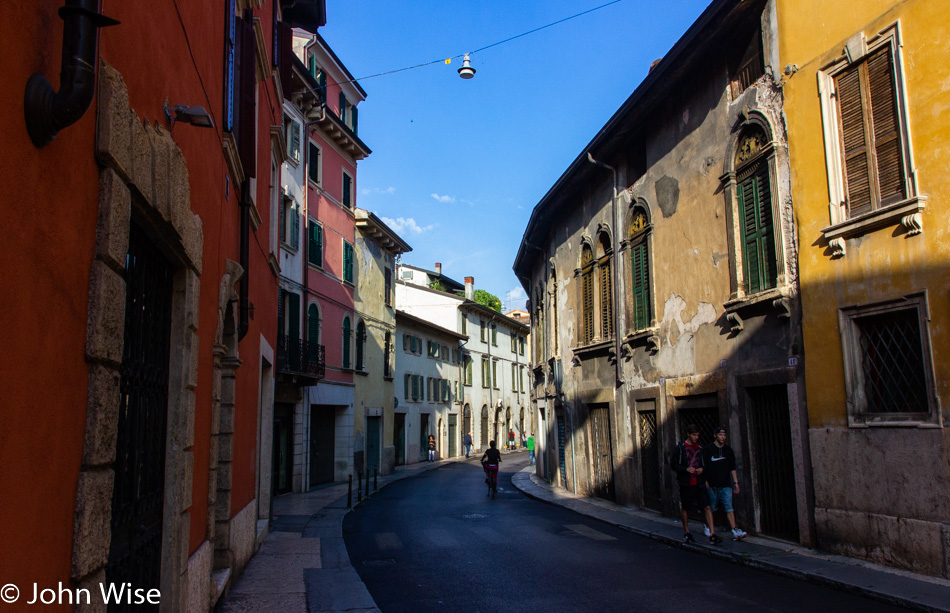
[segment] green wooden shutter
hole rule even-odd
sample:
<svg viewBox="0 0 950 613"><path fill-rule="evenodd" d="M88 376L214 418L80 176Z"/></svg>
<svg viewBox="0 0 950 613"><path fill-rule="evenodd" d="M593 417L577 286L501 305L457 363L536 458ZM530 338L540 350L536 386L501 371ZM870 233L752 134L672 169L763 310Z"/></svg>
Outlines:
<svg viewBox="0 0 950 613"><path fill-rule="evenodd" d="M295 120L291 122L291 129L289 145L290 149L289 153L291 158L295 161L300 161L300 124Z"/></svg>
<svg viewBox="0 0 950 613"><path fill-rule="evenodd" d="M318 146L312 142L308 142L308 148L309 152L308 159L308 180L313 182L319 185L320 179L320 150Z"/></svg>
<svg viewBox="0 0 950 613"><path fill-rule="evenodd" d="M352 130L354 134L358 134L358 110L356 106L352 106L351 111L351 116Z"/></svg>
<svg viewBox="0 0 950 613"><path fill-rule="evenodd" d="M361 321L358 324L356 330L356 369L360 371L364 370L365 366L364 346L366 335L365 323Z"/></svg>
<svg viewBox="0 0 950 613"><path fill-rule="evenodd" d="M634 305L634 326L636 330L646 329L650 323L649 267L647 245L645 241L631 249L632 267L632 278Z"/></svg>
<svg viewBox="0 0 950 613"><path fill-rule="evenodd" d="M348 208L352 208L351 197L351 187L352 179L349 174L344 173L343 177L342 194L342 205Z"/></svg>
<svg viewBox="0 0 950 613"><path fill-rule="evenodd" d="M286 210L287 204L285 196L281 194L279 205L279 240L286 242Z"/></svg>
<svg viewBox="0 0 950 613"><path fill-rule="evenodd" d="M412 375L412 400L419 400L419 376Z"/></svg>
<svg viewBox="0 0 950 613"><path fill-rule="evenodd" d="M300 212L298 203L293 199L291 206L290 215L291 213L291 230L290 243L291 247L295 249L299 248L300 234Z"/></svg>
<svg viewBox="0 0 950 613"><path fill-rule="evenodd" d="M342 122L346 125L346 98L344 93L340 91L339 96L339 116Z"/></svg>
<svg viewBox="0 0 950 613"><path fill-rule="evenodd" d="M410 397L411 374L410 374L404 374L404 397L407 401Z"/></svg>
<svg viewBox="0 0 950 613"><path fill-rule="evenodd" d="M312 219L308 219L308 260L310 264L322 267L322 253L323 249L322 240L322 226Z"/></svg>
<svg viewBox="0 0 950 613"><path fill-rule="evenodd" d="M738 184L738 197L742 229L743 271L746 291L751 294L765 290L775 286L776 278L776 267L772 221L768 165L763 163Z"/></svg>
<svg viewBox="0 0 950 613"><path fill-rule="evenodd" d="M354 283L353 268L353 246L350 244L344 241L344 247L343 278L345 282Z"/></svg>

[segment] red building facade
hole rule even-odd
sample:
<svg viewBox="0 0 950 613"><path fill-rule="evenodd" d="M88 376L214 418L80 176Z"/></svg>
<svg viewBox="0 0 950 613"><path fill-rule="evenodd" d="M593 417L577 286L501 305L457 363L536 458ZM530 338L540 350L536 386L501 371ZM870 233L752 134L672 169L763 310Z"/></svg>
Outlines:
<svg viewBox="0 0 950 613"><path fill-rule="evenodd" d="M0 511L5 549L0 570L6 581L20 586L89 588L95 600L102 582L131 582L136 588L161 590L161 611L208 611L251 557L267 524L270 502L270 430L274 399L278 246L270 226L276 189L268 169L283 162L286 149L281 125L282 81L292 56L290 26L315 30L325 21L324 2L295 2L286 11L269 0L219 0L189 5L174 3L100 3L114 25L100 18L96 0L16 1L9 6L0 44L8 69L8 86L1 91L5 136L0 162L5 188L0 207L12 224L0 252L8 266L3 278L10 301L0 315L6 349L0 361L0 493L7 502Z"/></svg>

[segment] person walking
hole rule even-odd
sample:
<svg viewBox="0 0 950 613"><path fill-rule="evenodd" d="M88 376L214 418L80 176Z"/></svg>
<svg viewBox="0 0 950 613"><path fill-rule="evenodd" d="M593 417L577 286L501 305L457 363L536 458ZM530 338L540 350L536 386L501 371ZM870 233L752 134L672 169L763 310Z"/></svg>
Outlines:
<svg viewBox="0 0 950 613"><path fill-rule="evenodd" d="M515 448L515 435L513 431L514 430L509 429L508 438L508 449L511 450Z"/></svg>
<svg viewBox="0 0 950 613"><path fill-rule="evenodd" d="M473 441L471 432L467 432L463 438L463 445L465 449L465 457L469 458Z"/></svg>
<svg viewBox="0 0 950 613"><path fill-rule="evenodd" d="M535 445L534 434L533 431L526 441L526 445L529 455L529 460L531 465L535 465Z"/></svg>
<svg viewBox="0 0 950 613"><path fill-rule="evenodd" d="M688 520L690 510L702 510L704 514L709 533L709 544L721 544L722 540L715 532L712 515L705 488L702 484L704 470L702 448L698 442L699 436L699 428L694 424L689 424L686 429L687 439L677 445L671 458L671 467L676 472L680 490L681 508L681 519L684 531L684 543L694 543L695 539L690 532Z"/></svg>
<svg viewBox="0 0 950 613"><path fill-rule="evenodd" d="M436 455L436 444L434 436L430 434L428 438L428 445L427 443L428 451L428 461L431 462L435 461Z"/></svg>
<svg viewBox="0 0 950 613"><path fill-rule="evenodd" d="M733 495L739 495L739 486L734 452L731 447L725 444L727 434L725 426L720 426L714 430L714 439L713 443L703 448L703 464L705 468L703 474L706 482L711 512L715 512L721 505L726 514L733 536L733 540L738 541L746 537L747 533L736 526L733 504Z"/></svg>

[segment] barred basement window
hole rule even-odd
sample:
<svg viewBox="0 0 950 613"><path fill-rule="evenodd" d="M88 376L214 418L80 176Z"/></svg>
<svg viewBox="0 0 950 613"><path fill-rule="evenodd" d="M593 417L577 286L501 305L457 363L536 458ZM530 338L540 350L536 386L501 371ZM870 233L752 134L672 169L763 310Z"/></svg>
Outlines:
<svg viewBox="0 0 950 613"><path fill-rule="evenodd" d="M919 293L888 302L841 309L840 314L850 425L882 425L906 422L918 423L923 422L936 423L937 418L928 325L929 320L926 295Z"/></svg>

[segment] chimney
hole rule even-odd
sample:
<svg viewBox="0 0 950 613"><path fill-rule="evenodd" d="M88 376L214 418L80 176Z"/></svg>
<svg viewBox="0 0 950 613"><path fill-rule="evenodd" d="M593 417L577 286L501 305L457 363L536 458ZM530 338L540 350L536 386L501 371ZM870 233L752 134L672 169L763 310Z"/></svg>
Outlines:
<svg viewBox="0 0 950 613"><path fill-rule="evenodd" d="M441 275L442 273L442 267L441 263L436 262L438 263L435 263L435 270L436 274Z"/></svg>
<svg viewBox="0 0 950 613"><path fill-rule="evenodd" d="M470 300L474 300L474 277L464 277L465 285L465 298Z"/></svg>

